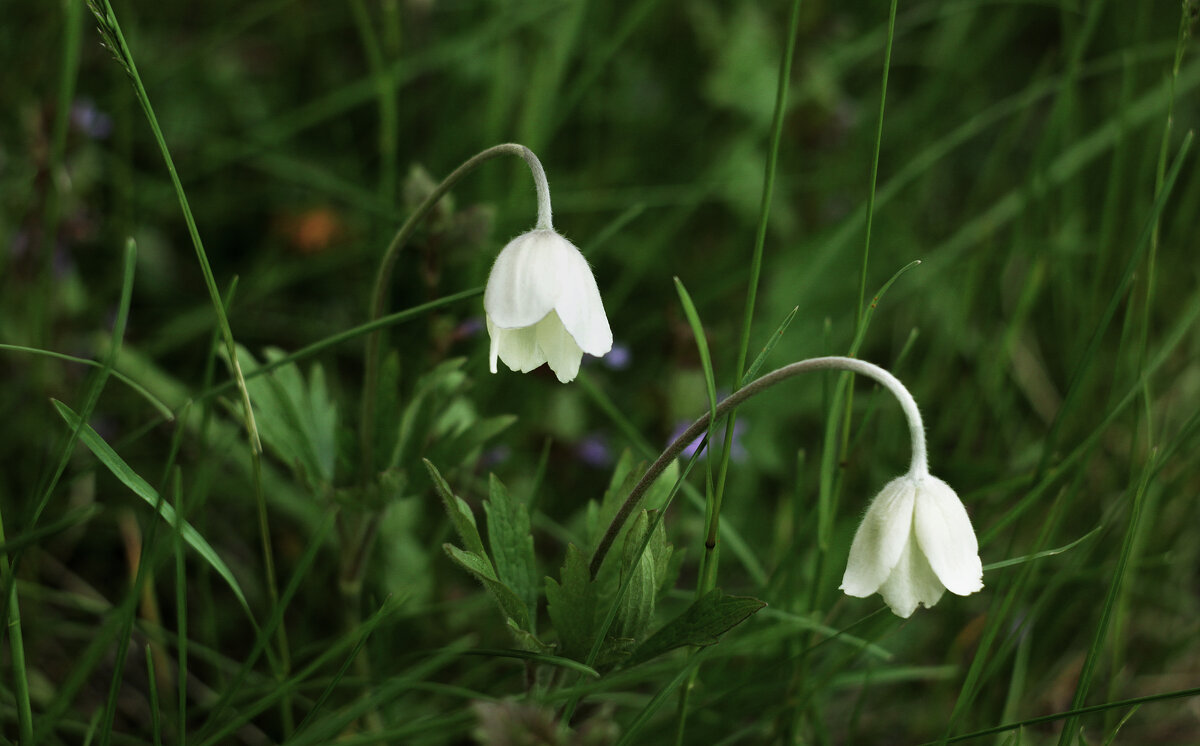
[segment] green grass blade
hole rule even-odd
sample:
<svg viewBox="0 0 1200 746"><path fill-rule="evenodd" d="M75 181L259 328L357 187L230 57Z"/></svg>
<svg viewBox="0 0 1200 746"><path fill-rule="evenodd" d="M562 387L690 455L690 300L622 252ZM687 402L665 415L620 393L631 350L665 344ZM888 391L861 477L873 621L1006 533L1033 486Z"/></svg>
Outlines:
<svg viewBox="0 0 1200 746"><path fill-rule="evenodd" d="M175 416L168 406L144 387L121 372L114 370L110 370L110 375L128 386L141 396L152 406L156 409L164 421L173 421ZM105 364L99 361L69 355L52 351L18 345L4 344L0 343L0 350L38 355L103 369Z"/></svg>
<svg viewBox="0 0 1200 746"><path fill-rule="evenodd" d="M180 531L182 537L226 582L248 616L253 617L245 596L233 573L208 542L189 523L179 520L173 507L161 500L159 493L127 464L94 429L82 422L79 416L63 403L54 399L54 406L69 426L79 431L81 441L112 474L135 494L157 511L168 524Z"/></svg>
<svg viewBox="0 0 1200 746"><path fill-rule="evenodd" d="M1142 513L1142 508L1149 483L1155 472L1157 453L1157 448L1151 452L1135 492L1129 518L1116 568L1109 585L1097 627L1080 675L1072 704L1073 710L1083 707L1098 662L1102 652L1114 606L1125 578L1128 564L1135 542ZM1064 722L1059 741L1059 746L1069 746L1075 741L1074 718L1070 717Z"/></svg>
<svg viewBox="0 0 1200 746"><path fill-rule="evenodd" d="M884 123L887 92L895 29L898 0L891 0L888 19L877 121L874 143L865 219L865 233L860 272L859 294L855 310L855 323L856 335L863 325L863 317L872 227L875 210L876 191Z"/></svg>
<svg viewBox="0 0 1200 746"><path fill-rule="evenodd" d="M705 332L694 304L688 292L680 279L675 277L674 282L679 298L695 340L701 364L703 370L710 409L710 413L715 421L715 410L717 402L714 374Z"/></svg>
<svg viewBox="0 0 1200 746"><path fill-rule="evenodd" d="M145 644L144 651L146 661L148 681L148 693L151 722L152 743L156 746L161 746L161 727L158 688L156 672L154 666L153 647L149 644Z"/></svg>
<svg viewBox="0 0 1200 746"><path fill-rule="evenodd" d="M1184 689L1109 702L1026 719L1021 721L1004 724L957 736L941 741L928 741L917 746L935 746L940 743L950 744L971 741L985 736L998 734L1030 726L1051 723L1088 714L1103 712L1148 704L1200 696L1200 686Z"/></svg>
<svg viewBox="0 0 1200 746"><path fill-rule="evenodd" d="M786 316L775 332L771 336L758 355L747 370L741 381L742 387L754 379L770 354L781 339L795 317L799 310L799 306L795 306Z"/></svg>
<svg viewBox="0 0 1200 746"><path fill-rule="evenodd" d="M983 567L985 572L1023 564L1047 557L1054 556L1067 552L1098 534L1103 528L1102 524L1073 542L1056 548L1040 551L1032 554L987 564Z"/></svg>
<svg viewBox="0 0 1200 746"><path fill-rule="evenodd" d="M1102 339L1118 309L1133 278L1135 271L1147 249L1159 219L1171 194L1176 180L1189 152L1194 133L1190 130L1183 140L1164 183L1145 222L1136 245L1128 260L1122 276L1115 288L1105 309L1093 330L1087 346L1081 358L1074 368L1066 394L1046 437L1034 482L1045 472L1053 453L1061 427L1079 402L1085 376L1094 362Z"/></svg>

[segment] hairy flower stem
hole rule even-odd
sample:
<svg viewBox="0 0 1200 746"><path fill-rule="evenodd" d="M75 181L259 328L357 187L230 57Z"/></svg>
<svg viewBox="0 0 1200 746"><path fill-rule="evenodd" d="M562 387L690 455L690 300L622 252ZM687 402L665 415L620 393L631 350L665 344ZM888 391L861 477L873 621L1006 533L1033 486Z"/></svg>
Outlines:
<svg viewBox="0 0 1200 746"><path fill-rule="evenodd" d="M507 143L491 147L470 158L444 179L411 214L396 233L386 250L380 264L370 302L370 321L375 322L383 316L386 309L388 292L396 259L411 237L416 228L429 214L440 200L456 183L482 163L502 155L515 155L524 159L530 167L537 192L538 210L537 229L552 229L552 216L548 185L542 165L534 153L526 147L518 144ZM366 341L364 379L360 427L361 464L360 485L364 487L369 483L373 467L374 414L378 393L379 358L382 346L382 329L376 329L369 334Z"/></svg>
<svg viewBox="0 0 1200 746"><path fill-rule="evenodd" d="M868 377L883 385L899 402L909 424L912 453L909 474L927 472L928 468L923 422L915 401L900 381L883 368L859 359L835 356L803 360L781 367L749 383L719 403L715 410L715 419L720 420L743 402L782 381L803 373L818 370L845 370ZM595 578L604 559L624 524L637 508L646 491L671 462L691 443L707 431L711 415L706 412L673 441L649 467L618 511L596 549L590 563L590 575Z"/></svg>

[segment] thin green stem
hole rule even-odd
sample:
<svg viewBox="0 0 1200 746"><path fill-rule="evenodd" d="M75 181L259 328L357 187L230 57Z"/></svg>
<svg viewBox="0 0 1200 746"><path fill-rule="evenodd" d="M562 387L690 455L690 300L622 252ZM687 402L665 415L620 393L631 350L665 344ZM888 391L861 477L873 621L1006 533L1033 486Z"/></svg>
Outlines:
<svg viewBox="0 0 1200 746"><path fill-rule="evenodd" d="M482 163L503 155L515 155L524 159L531 169L537 190L538 214L536 229L553 229L548 185L541 163L530 149L518 144L507 143L491 147L477 154L462 164L441 182L411 214L396 233L381 259L370 301L370 324L380 321L386 309L388 292L396 260L418 225L455 184ZM362 406L360 415L361 485L367 484L374 467L373 442L376 404L378 395L379 360L383 341L381 326L371 330L366 342Z"/></svg>
<svg viewBox="0 0 1200 746"><path fill-rule="evenodd" d="M13 568L10 564L7 552L0 553L0 581L9 588L7 622L11 660L13 672L13 690L18 716L19 742L25 744L34 744L31 704L17 591L16 579L11 575ZM6 542L2 514L0 514L0 545Z"/></svg>
<svg viewBox="0 0 1200 746"><path fill-rule="evenodd" d="M868 362L852 358L830 356L802 360L779 368L749 383L722 401L715 409L715 419L719 421L748 399L783 381L806 372L821 370L844 370L868 377L883 385L900 403L908 422L912 451L909 473L918 473L928 471L923 422L914 400L902 383L886 370ZM633 488L613 519L590 560L590 575L595 578L604 559L624 524L637 508L646 491L673 460L692 442L706 432L710 422L710 414L706 413L694 422L666 448L650 466Z"/></svg>
<svg viewBox="0 0 1200 746"><path fill-rule="evenodd" d="M868 263L874 213L885 109L898 3L898 0L892 0L890 6L881 84L881 89L873 154L865 218L865 233L861 267L858 299L855 309L855 326L856 330L862 325L865 308Z"/></svg>
<svg viewBox="0 0 1200 746"><path fill-rule="evenodd" d="M399 117L396 102L396 81L393 69L385 59L383 49L365 4L363 0L353 0L350 5L376 87L379 111L379 149L380 153L379 194L381 204L390 207L395 203L397 178L396 165L398 146Z"/></svg>
<svg viewBox="0 0 1200 746"><path fill-rule="evenodd" d="M266 506L261 477L261 461L262 447L249 394L240 365L237 349L222 299L183 186L131 51L122 32L110 0L103 0L103 6L93 5L93 11L100 25L101 34L129 75L164 161L179 202L226 349L232 374L238 386L253 468L255 497L260 523L260 534L264 542L262 548L267 584L273 607L278 602L278 591L271 548ZM286 636L281 624L277 638L284 670L275 673L287 677L286 663L289 659ZM285 697L281 705L285 727L291 722L290 699Z"/></svg>
<svg viewBox="0 0 1200 746"><path fill-rule="evenodd" d="M895 29L898 0L892 0L890 5L881 82L881 88L865 215L864 240L860 272L859 292L855 309L855 337L859 337L865 323L866 303L866 290L871 239L876 198L879 165L889 77ZM854 395L852 373L842 377L849 379L845 386L845 399L841 415L841 441L838 447L838 463L845 463L848 458ZM829 497L831 504L836 504L841 485L840 471L833 492ZM835 419L839 399L835 397L831 419ZM853 348L848 354L853 357L858 351Z"/></svg>
<svg viewBox="0 0 1200 746"><path fill-rule="evenodd" d="M739 389L745 372L767 229L768 225L783 126L786 115L788 92L800 12L800 0L793 0L786 34L784 54L780 63L772 124L770 145L764 175L759 217L757 225L741 333L732 386L734 393ZM697 590L699 598L715 585L717 566L716 546L719 534L720 515L736 421L735 414L730 411L712 503L707 512L709 517L706 528L704 574Z"/></svg>

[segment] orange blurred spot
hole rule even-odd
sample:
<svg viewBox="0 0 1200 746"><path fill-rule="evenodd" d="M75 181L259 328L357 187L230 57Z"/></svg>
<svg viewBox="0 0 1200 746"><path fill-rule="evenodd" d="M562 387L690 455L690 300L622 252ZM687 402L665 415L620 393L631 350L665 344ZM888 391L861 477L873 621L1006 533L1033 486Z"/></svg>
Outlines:
<svg viewBox="0 0 1200 746"><path fill-rule="evenodd" d="M296 214L286 215L279 221L281 231L291 248L302 254L313 254L325 251L341 237L344 231L344 226L340 217L333 209L326 207L315 207Z"/></svg>

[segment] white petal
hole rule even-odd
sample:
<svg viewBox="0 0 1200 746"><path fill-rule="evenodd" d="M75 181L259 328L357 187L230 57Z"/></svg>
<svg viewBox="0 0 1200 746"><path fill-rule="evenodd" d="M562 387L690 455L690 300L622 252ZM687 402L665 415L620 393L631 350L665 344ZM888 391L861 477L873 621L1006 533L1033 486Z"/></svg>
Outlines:
<svg viewBox="0 0 1200 746"><path fill-rule="evenodd" d="M488 330L492 340L491 346L495 354L513 371L528 372L536 368L546 361L538 345L535 328L507 329L495 326L489 316L488 321Z"/></svg>
<svg viewBox="0 0 1200 746"><path fill-rule="evenodd" d="M556 312L551 312L534 327L536 333L537 345L560 382L568 383L577 376L583 352L564 327Z"/></svg>
<svg viewBox="0 0 1200 746"><path fill-rule="evenodd" d="M602 356L611 350L613 339L600 294L592 272L586 260L578 250L566 240L561 239L572 250L563 254L562 262L563 276L563 291L555 306L563 325L581 349L591 355Z"/></svg>
<svg viewBox="0 0 1200 746"><path fill-rule="evenodd" d="M565 269L563 257L569 255L564 249L578 253L572 245L552 230L534 230L516 237L503 248L492 267L485 290L484 305L486 313L497 327L509 329L533 326L555 308L563 291Z"/></svg>
<svg viewBox="0 0 1200 746"><path fill-rule="evenodd" d="M978 543L965 508L953 489L942 480L926 475L920 479L914 513L914 531L921 551L927 559L930 566L945 587L956 595L967 595L983 588L981 560L978 555Z"/></svg>
<svg viewBox="0 0 1200 746"><path fill-rule="evenodd" d="M920 604L930 609L939 601L945 591L944 587L917 546L916 536L910 536L909 541L905 544L899 560L891 574L879 589L884 600L895 614L903 618L908 618Z"/></svg>
<svg viewBox="0 0 1200 746"><path fill-rule="evenodd" d="M875 593L893 572L909 539L913 523L913 510L916 493L914 482L906 476L891 480L872 502L857 530L851 546L847 567L840 588L850 596L865 597Z"/></svg>

